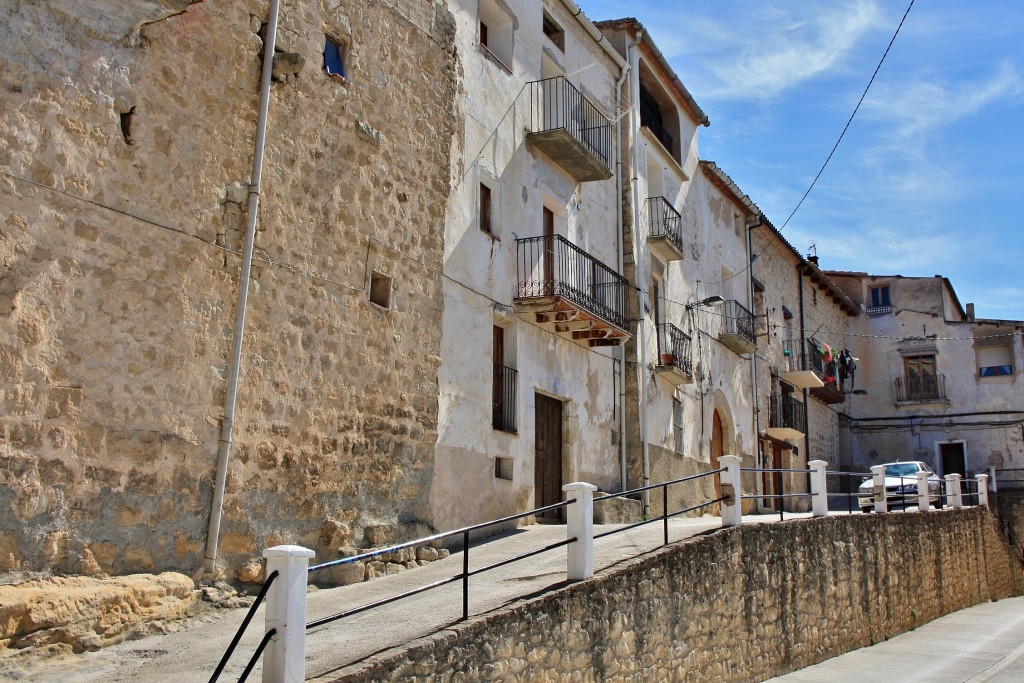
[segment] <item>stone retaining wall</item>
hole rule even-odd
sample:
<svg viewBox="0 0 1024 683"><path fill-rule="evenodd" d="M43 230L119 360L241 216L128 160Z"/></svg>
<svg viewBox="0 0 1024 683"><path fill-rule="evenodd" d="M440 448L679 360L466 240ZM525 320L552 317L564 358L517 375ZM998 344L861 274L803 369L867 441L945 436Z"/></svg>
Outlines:
<svg viewBox="0 0 1024 683"><path fill-rule="evenodd" d="M747 525L678 544L601 573L593 580L561 588L525 603L475 619L349 669L328 680L351 681L548 680L683 680L750 681L785 673L894 636L943 615L986 601L1024 593L1024 569L1009 551L993 517L983 509L917 514L840 516L770 525Z"/></svg>

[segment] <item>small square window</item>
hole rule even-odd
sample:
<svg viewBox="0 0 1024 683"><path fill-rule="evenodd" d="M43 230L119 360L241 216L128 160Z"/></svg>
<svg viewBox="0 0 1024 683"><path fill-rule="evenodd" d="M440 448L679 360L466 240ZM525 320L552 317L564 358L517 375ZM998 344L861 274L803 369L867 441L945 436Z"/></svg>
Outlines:
<svg viewBox="0 0 1024 683"><path fill-rule="evenodd" d="M564 38L564 31L560 25L545 11L543 14L543 32L559 50L564 52L565 47Z"/></svg>
<svg viewBox="0 0 1024 683"><path fill-rule="evenodd" d="M344 59L345 52L343 43L329 36L325 36L325 41L323 55L323 70L331 77L343 82L346 80L346 75Z"/></svg>
<svg viewBox="0 0 1024 683"><path fill-rule="evenodd" d="M376 272L372 272L370 281L369 298L371 302L384 308L390 308L391 304L392 286L392 278L382 273Z"/></svg>
<svg viewBox="0 0 1024 683"><path fill-rule="evenodd" d="M491 188L481 182L479 189L479 226L482 231L491 235L494 235L492 215L492 192Z"/></svg>

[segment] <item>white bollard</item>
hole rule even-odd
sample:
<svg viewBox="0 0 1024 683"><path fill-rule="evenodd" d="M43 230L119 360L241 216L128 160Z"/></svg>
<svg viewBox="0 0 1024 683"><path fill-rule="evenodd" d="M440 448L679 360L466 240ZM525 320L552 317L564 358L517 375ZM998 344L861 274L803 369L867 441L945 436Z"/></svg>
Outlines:
<svg viewBox="0 0 1024 683"><path fill-rule="evenodd" d="M267 559L267 577L275 571L279 573L268 592L266 600L266 632L276 628L276 633L271 639L264 654L263 683L303 683L305 676L306 596L307 592L308 560L316 555L314 551L297 545L282 545L263 550L263 557Z"/></svg>
<svg viewBox="0 0 1024 683"><path fill-rule="evenodd" d="M742 461L741 456L727 455L718 459L721 466L726 469L721 474L722 495L727 499L720 503L721 510L722 525L726 527L735 526L742 524L742 497L740 465Z"/></svg>
<svg viewBox="0 0 1024 683"><path fill-rule="evenodd" d="M955 509L962 509L963 505L962 494L960 484L961 475L957 473L945 475L947 498L947 502Z"/></svg>
<svg viewBox="0 0 1024 683"><path fill-rule="evenodd" d="M873 482L873 495L875 512L883 513L887 511L887 503L885 485L885 465L875 465L870 468L872 472Z"/></svg>
<svg viewBox="0 0 1024 683"><path fill-rule="evenodd" d="M574 482L563 486L562 490L567 493L567 498L573 498L576 502L566 506L567 539L575 537L576 541L567 545L567 580L575 581L591 578L594 573L593 495L598 487L584 482Z"/></svg>
<svg viewBox="0 0 1024 683"><path fill-rule="evenodd" d="M812 516L817 517L828 516L827 467L827 462L820 460L808 461L808 466L811 471L810 476L810 480L812 508Z"/></svg>
<svg viewBox="0 0 1024 683"><path fill-rule="evenodd" d="M930 509L929 477L929 473L925 471L920 471L916 473L917 483L917 487L918 507L919 511L926 512Z"/></svg>
<svg viewBox="0 0 1024 683"><path fill-rule="evenodd" d="M989 479L989 475L985 474L978 474L976 478L977 480L978 501L978 505L988 507L989 505L988 485Z"/></svg>

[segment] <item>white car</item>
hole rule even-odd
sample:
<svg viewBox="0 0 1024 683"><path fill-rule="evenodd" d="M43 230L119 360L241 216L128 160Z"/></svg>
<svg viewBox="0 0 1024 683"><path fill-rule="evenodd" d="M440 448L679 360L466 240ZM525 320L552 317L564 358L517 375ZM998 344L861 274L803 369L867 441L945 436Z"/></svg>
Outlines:
<svg viewBox="0 0 1024 683"><path fill-rule="evenodd" d="M919 461L885 463L885 485L887 505L888 509L913 507L918 504L917 473L923 471L928 473L929 503L936 508L942 508L942 481L926 463ZM874 510L874 487L872 479L865 479L860 485L857 492L859 504L862 512Z"/></svg>

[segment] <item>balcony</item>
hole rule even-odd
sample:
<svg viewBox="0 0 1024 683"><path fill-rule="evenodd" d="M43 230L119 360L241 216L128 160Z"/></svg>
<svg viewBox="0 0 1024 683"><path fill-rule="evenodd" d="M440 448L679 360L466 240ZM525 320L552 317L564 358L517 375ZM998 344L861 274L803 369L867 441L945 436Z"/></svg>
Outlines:
<svg viewBox="0 0 1024 683"><path fill-rule="evenodd" d="M689 384L693 382L693 374L691 352L691 338L675 326L669 323L662 323L657 326L657 334L658 358L655 370L658 375L663 377L675 385Z"/></svg>
<svg viewBox="0 0 1024 683"><path fill-rule="evenodd" d="M896 403L923 402L935 402L947 400L944 384L944 375L938 374L923 374L897 378L895 379Z"/></svg>
<svg viewBox="0 0 1024 683"><path fill-rule="evenodd" d="M649 232L647 239L650 249L664 262L684 259L684 245L682 235L682 217L674 208L668 200L663 197L651 197L646 200L648 214Z"/></svg>
<svg viewBox="0 0 1024 683"><path fill-rule="evenodd" d="M779 372L779 378L799 389L812 389L824 387L823 378L825 374L823 360L817 344L812 340L807 340L802 343L800 339L790 339L783 342L784 363Z"/></svg>
<svg viewBox="0 0 1024 683"><path fill-rule="evenodd" d="M823 403L828 404L836 404L845 402L845 396L843 392L836 383L834 375L827 375L822 387L809 389L809 395Z"/></svg>
<svg viewBox="0 0 1024 683"><path fill-rule="evenodd" d="M788 394L777 394L770 397L770 409L769 426L766 432L772 437L784 440L795 440L803 438L806 432L806 414L804 404Z"/></svg>
<svg viewBox="0 0 1024 683"><path fill-rule="evenodd" d="M518 370L505 366L500 363L494 363L492 395L492 428L512 433L517 433L516 416L516 405L518 377Z"/></svg>
<svg viewBox="0 0 1024 683"><path fill-rule="evenodd" d="M562 237L556 236L518 239L516 249L518 285L513 297L517 310L532 314L537 325L571 340L591 346L616 346L629 339L627 308L627 280L613 270Z"/></svg>
<svg viewBox="0 0 1024 683"><path fill-rule="evenodd" d="M669 154L675 158L674 145L674 139L665 128L663 123L661 114L641 98L640 105L640 110L641 126L648 128L653 135L661 144Z"/></svg>
<svg viewBox="0 0 1024 683"><path fill-rule="evenodd" d="M753 314L736 300L728 300L717 308L716 314L722 316L722 321L718 338L724 345L740 355L754 352L757 348L755 327Z"/></svg>
<svg viewBox="0 0 1024 683"><path fill-rule="evenodd" d="M527 87L530 97L530 127L526 140L558 164L578 182L605 180L612 177L610 162L612 146L612 129L609 121L596 106L562 76L529 83Z"/></svg>

